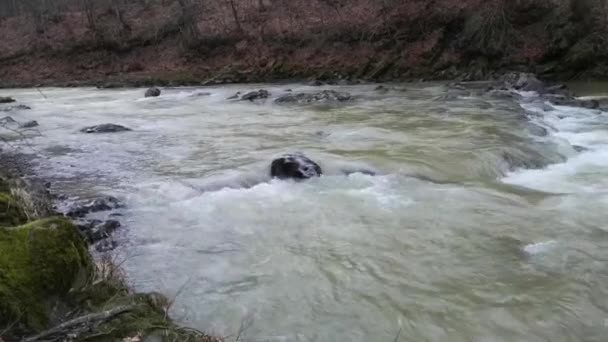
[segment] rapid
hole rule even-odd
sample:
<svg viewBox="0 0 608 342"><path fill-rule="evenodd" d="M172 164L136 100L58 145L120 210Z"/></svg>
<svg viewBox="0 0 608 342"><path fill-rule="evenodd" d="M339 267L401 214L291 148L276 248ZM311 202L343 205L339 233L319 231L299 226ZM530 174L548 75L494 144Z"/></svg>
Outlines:
<svg viewBox="0 0 608 342"><path fill-rule="evenodd" d="M375 85L325 87L351 93L354 100L338 104L285 105L271 101L290 87L294 92L316 91L312 87L296 84L233 85L195 88L165 88L159 98L144 98L144 89L44 88L3 90L33 109L6 113L18 121L35 120L41 125L10 145L32 156L36 176L51 180L51 190L66 194L71 201L103 195L117 196L127 205L120 211L122 227L110 238L117 241L116 254L132 287L140 291L159 291L176 300L170 314L177 322L232 339L241 331L245 341L541 341L604 341L608 326L608 111L551 105L531 92L509 97L489 96L481 86L457 87L444 83L404 83L377 90ZM268 168L274 156L300 151L319 164L325 175L302 182L270 179ZM108 134L80 134L82 127L105 123L123 124L133 131ZM272 98L254 102L225 100L236 91L268 89ZM587 91L586 96L607 96L608 91Z"/></svg>

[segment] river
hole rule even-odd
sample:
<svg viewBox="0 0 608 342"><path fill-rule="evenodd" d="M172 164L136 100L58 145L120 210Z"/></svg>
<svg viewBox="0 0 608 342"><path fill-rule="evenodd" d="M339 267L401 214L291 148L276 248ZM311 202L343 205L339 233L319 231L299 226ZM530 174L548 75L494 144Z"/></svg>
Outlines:
<svg viewBox="0 0 608 342"><path fill-rule="evenodd" d="M159 98L144 98L142 89L101 90L90 88L9 89L2 92L33 108L9 114L19 121L38 120L40 134L32 134L20 149L33 153L37 175L53 180L52 189L69 194L72 200L105 194L117 196L127 204L120 217L123 227L114 235L129 283L138 291L159 291L177 299L170 313L177 322L231 338L244 325L243 341L542 341L604 341L608 327L608 113L579 108L551 106L528 92L520 98L495 98L474 90L449 87L443 83L394 84L389 92L376 91L374 85L330 87L352 93L356 100L338 105L278 105L269 100L256 102L227 101L238 90L268 89L274 98L291 88L294 92L319 89L296 84L235 85L214 87L165 89ZM298 150L322 165L324 177L303 182L269 180L268 167L274 157ZM132 127L132 132L109 134L82 134L79 129L104 122ZM373 170L376 176L348 171Z"/></svg>

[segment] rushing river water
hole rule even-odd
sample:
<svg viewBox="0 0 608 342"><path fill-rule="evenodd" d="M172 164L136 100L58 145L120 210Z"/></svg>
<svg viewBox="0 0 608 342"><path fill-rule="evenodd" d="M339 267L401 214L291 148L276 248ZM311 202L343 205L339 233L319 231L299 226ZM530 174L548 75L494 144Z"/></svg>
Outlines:
<svg viewBox="0 0 608 342"><path fill-rule="evenodd" d="M474 90L450 88L443 84L399 84L387 92L374 91L374 85L333 88L352 93L357 99L340 105L278 105L269 100L255 103L225 100L237 90L266 88L276 97L289 88L299 92L319 89L291 84L164 89L160 98L143 98L143 90L42 89L45 98L35 89L2 91L33 109L10 113L17 121L38 120L41 136L32 136L22 149L35 151L38 175L53 179L53 189L81 198L110 193L124 200L123 227L115 235L129 281L138 290L163 292L171 297L178 293L171 315L181 323L224 336L234 335L245 321L244 341L396 341L446 341L606 341L608 326L608 113L578 108L552 106L527 93L521 99L495 98ZM321 165L326 175L304 182L269 180L268 168L273 156L300 150ZM112 122L130 127L134 131L114 134L82 134L81 127ZM342 171L375 170L376 176Z"/></svg>

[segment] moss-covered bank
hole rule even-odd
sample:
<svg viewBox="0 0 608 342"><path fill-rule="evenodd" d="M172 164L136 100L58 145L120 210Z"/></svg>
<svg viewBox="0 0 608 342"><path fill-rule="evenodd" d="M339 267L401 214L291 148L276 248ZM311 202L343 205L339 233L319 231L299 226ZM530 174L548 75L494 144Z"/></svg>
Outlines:
<svg viewBox="0 0 608 342"><path fill-rule="evenodd" d="M167 311L170 305L168 300L159 294L137 294L129 290L115 266L109 261L94 261L90 255L86 244L70 221L62 217L40 217L12 193L23 193L24 189L15 189L11 186L13 182L0 174L0 341L30 340L122 341L127 337L136 342L152 335L158 341L221 341L194 330L178 327L167 318Z"/></svg>

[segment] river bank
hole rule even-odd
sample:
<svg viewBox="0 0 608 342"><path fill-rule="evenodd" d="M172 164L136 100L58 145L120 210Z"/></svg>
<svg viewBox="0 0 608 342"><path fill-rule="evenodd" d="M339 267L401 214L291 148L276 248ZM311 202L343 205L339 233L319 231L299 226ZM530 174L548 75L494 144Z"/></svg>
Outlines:
<svg viewBox="0 0 608 342"><path fill-rule="evenodd" d="M30 171L25 157L5 152L0 154L0 341L141 341L150 338L156 341L221 341L195 330L177 326L168 317L168 311L173 302L159 293L136 293L129 288L117 262L109 256L98 255L94 257L89 253L87 244L71 220L54 211L54 205L50 194L43 182L31 176L23 178Z"/></svg>
<svg viewBox="0 0 608 342"><path fill-rule="evenodd" d="M211 1L203 3L191 0L126 2L91 1L86 3L64 0L62 4L52 4L42 1L32 8L8 4L0 9L0 87L62 86L199 86L203 84L270 82L281 80L313 80L343 82L373 81L446 80L474 81L494 78L508 70L532 72L551 80L604 80L608 78L606 39L608 35L607 8L605 2L596 0L539 1L479 0L404 0L385 2L364 0L348 1Z"/></svg>

